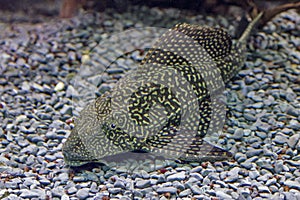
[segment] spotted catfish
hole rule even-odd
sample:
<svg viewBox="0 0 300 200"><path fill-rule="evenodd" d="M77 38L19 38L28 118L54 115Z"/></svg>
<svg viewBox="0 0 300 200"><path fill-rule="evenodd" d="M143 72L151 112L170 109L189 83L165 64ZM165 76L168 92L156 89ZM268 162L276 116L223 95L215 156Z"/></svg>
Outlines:
<svg viewBox="0 0 300 200"><path fill-rule="evenodd" d="M71 166L78 166L90 162L102 162L103 158L111 156L128 151L142 151L161 155L167 158L195 161L207 160L211 161L229 159L231 153L211 144L203 139L213 133L222 130L225 117L224 105L219 102L217 97L224 87L224 83L228 82L239 70L243 65L246 48L246 41L251 30L262 14L259 14L248 26L239 40L234 43L228 33L222 29L205 27L187 24L179 24L164 34L146 55L138 69L119 81L114 88L96 99L82 110L80 118L75 122L75 126L63 147L63 153L66 163Z"/></svg>

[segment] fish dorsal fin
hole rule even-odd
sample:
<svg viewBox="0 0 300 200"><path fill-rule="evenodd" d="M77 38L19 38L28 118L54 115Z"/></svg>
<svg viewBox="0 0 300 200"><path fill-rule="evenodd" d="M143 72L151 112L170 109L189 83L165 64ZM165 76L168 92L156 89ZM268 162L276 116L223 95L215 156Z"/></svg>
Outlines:
<svg viewBox="0 0 300 200"><path fill-rule="evenodd" d="M227 56L230 52L232 44L232 40L230 35L224 30L220 28L215 28L199 26L200 25L193 25L184 23L182 24L177 24L173 29L173 30L178 31L192 38L198 42L209 54L213 59L221 59Z"/></svg>

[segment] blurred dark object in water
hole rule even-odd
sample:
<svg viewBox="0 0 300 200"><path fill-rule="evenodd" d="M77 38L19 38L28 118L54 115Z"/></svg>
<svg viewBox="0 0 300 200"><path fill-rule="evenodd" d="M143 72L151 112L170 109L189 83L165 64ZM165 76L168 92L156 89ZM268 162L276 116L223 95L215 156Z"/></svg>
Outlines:
<svg viewBox="0 0 300 200"><path fill-rule="evenodd" d="M3 10L15 12L22 11L29 14L39 14L49 16L55 16L57 15L56 6L58 2L58 0L42 0L44 1L38 0L0 0L0 10Z"/></svg>
<svg viewBox="0 0 300 200"><path fill-rule="evenodd" d="M112 7L116 9L121 12L127 9L129 4L136 5L146 5L152 7L173 7L181 9L190 9L198 11L204 11L207 13L225 14L229 12L232 6L239 6L243 11L248 12L252 19L261 11L265 11L265 14L261 22L264 24L276 15L282 12L292 8L299 8L300 4L298 0L234 0L151 0L147 1L139 0L63 0L60 12L60 16L66 18L71 17L75 15L79 8L92 9L100 11L103 11L105 8Z"/></svg>

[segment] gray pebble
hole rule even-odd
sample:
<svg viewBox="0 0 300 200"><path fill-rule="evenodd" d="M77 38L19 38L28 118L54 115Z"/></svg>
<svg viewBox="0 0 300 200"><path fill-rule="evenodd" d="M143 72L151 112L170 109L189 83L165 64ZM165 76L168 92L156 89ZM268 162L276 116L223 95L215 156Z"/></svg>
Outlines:
<svg viewBox="0 0 300 200"><path fill-rule="evenodd" d="M257 170L254 170L249 172L249 177L254 180L261 175L259 173Z"/></svg>
<svg viewBox="0 0 300 200"><path fill-rule="evenodd" d="M191 195L191 190L189 189L185 189L187 190L184 190L179 193L179 197L186 197L190 195Z"/></svg>
<svg viewBox="0 0 300 200"><path fill-rule="evenodd" d="M287 187L291 188L295 189L300 190L300 183L296 181L294 181L288 180L284 182L284 185L289 186Z"/></svg>
<svg viewBox="0 0 300 200"><path fill-rule="evenodd" d="M45 178L40 178L39 182L43 185L50 185L51 182L47 179Z"/></svg>
<svg viewBox="0 0 300 200"><path fill-rule="evenodd" d="M246 154L247 158L250 158L251 157L260 155L263 151L262 149L249 149L251 150L247 150Z"/></svg>
<svg viewBox="0 0 300 200"><path fill-rule="evenodd" d="M194 195L197 195L202 194L206 191L205 190L201 188L197 185L194 185L190 188Z"/></svg>
<svg viewBox="0 0 300 200"><path fill-rule="evenodd" d="M271 131L271 126L269 124L261 122L257 122L256 124L257 130L267 133L269 133L270 129Z"/></svg>
<svg viewBox="0 0 300 200"><path fill-rule="evenodd" d="M229 200L233 198L229 195L220 190L217 190L216 192L216 196L222 199L227 200Z"/></svg>
<svg viewBox="0 0 300 200"><path fill-rule="evenodd" d="M203 180L203 176L201 174L197 173L190 173L190 176L195 178L199 181L202 181Z"/></svg>
<svg viewBox="0 0 300 200"><path fill-rule="evenodd" d="M280 144L284 144L288 142L288 141L287 137L282 134L277 134L273 140L275 143Z"/></svg>
<svg viewBox="0 0 300 200"><path fill-rule="evenodd" d="M73 180L75 183L78 182L82 182L86 181L86 178L83 176L75 176L74 175Z"/></svg>
<svg viewBox="0 0 300 200"><path fill-rule="evenodd" d="M39 198L43 199L41 198L45 197L45 194L40 195L42 194L40 193L44 193L43 191L39 191L36 189L32 189L30 190L26 189L22 189L21 192L20 197L25 198Z"/></svg>
<svg viewBox="0 0 300 200"><path fill-rule="evenodd" d="M246 120L252 121L256 121L257 119L253 114L249 113L244 113L243 115Z"/></svg>
<svg viewBox="0 0 300 200"><path fill-rule="evenodd" d="M237 181L239 177L239 175L237 174L233 174L228 177L224 179L224 182L232 183Z"/></svg>
<svg viewBox="0 0 300 200"><path fill-rule="evenodd" d="M255 134L259 137L264 140L265 139L266 139L268 135L267 134L266 132L256 131L256 133Z"/></svg>
<svg viewBox="0 0 300 200"><path fill-rule="evenodd" d="M70 195L75 194L78 190L77 191L76 187L71 187L67 189L67 193Z"/></svg>
<svg viewBox="0 0 300 200"><path fill-rule="evenodd" d="M157 188L156 192L160 194L165 193L176 194L177 192L177 188L173 187L159 187L161 188Z"/></svg>
<svg viewBox="0 0 300 200"><path fill-rule="evenodd" d="M51 191L52 196L55 197L59 197L60 198L64 193L65 195L65 188L64 190L63 186L60 186L53 188Z"/></svg>
<svg viewBox="0 0 300 200"><path fill-rule="evenodd" d="M192 168L190 172L192 173L197 172L201 172L203 168L201 167L203 166L198 166L194 168Z"/></svg>
<svg viewBox="0 0 300 200"><path fill-rule="evenodd" d="M116 188L120 188L125 189L126 188L124 182L120 180L117 180L114 184L115 189Z"/></svg>
<svg viewBox="0 0 300 200"><path fill-rule="evenodd" d="M233 136L231 138L239 140L243 138L244 134L244 133L243 129L238 128L238 129L235 130Z"/></svg>
<svg viewBox="0 0 300 200"><path fill-rule="evenodd" d="M76 196L80 199L85 199L89 197L89 189L87 188L81 188L83 189L79 189L76 193Z"/></svg>
<svg viewBox="0 0 300 200"><path fill-rule="evenodd" d="M152 186L151 185L151 181L149 180L141 180L136 182L136 187L139 188L144 188Z"/></svg>
<svg viewBox="0 0 300 200"><path fill-rule="evenodd" d="M269 186L277 184L275 183L278 181L274 178L272 178L268 180L267 179L266 186L270 187Z"/></svg>
<svg viewBox="0 0 300 200"><path fill-rule="evenodd" d="M277 160L275 163L274 168L275 172L279 174L280 173L283 171L283 164L284 166L283 160Z"/></svg>
<svg viewBox="0 0 300 200"><path fill-rule="evenodd" d="M186 188L184 186L181 182L177 181L174 181L172 185L181 191L182 191Z"/></svg>
<svg viewBox="0 0 300 200"><path fill-rule="evenodd" d="M63 183L65 183L69 180L69 176L68 173L62 173L58 175L58 179Z"/></svg>
<svg viewBox="0 0 300 200"><path fill-rule="evenodd" d="M181 172L179 173L178 173L167 176L167 181L179 181L184 180L186 176L185 177L185 172Z"/></svg>
<svg viewBox="0 0 300 200"><path fill-rule="evenodd" d="M189 180L184 183L185 188L190 188L197 182L198 182L197 178L193 177L191 177L188 179Z"/></svg>

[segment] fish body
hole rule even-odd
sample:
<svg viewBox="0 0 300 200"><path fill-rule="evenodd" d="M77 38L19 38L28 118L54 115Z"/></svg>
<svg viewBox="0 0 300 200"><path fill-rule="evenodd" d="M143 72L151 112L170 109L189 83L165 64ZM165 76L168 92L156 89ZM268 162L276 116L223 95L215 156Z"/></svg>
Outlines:
<svg viewBox="0 0 300 200"><path fill-rule="evenodd" d="M230 153L203 140L204 137L222 129L225 117L225 107L217 98L224 88L224 83L228 82L239 70L242 66L244 61L246 48L246 40L253 26L262 14L252 21L239 40L234 45L229 34L222 29L205 27L187 24L179 24L164 34L146 55L138 69L119 81L112 90L99 97L85 107L80 114L80 118L75 122L75 126L63 147L63 153L66 163L71 166L76 166L91 162L101 162L104 157L111 156L128 151L142 151L160 155L169 158L195 161L210 160L223 160L230 157Z"/></svg>

